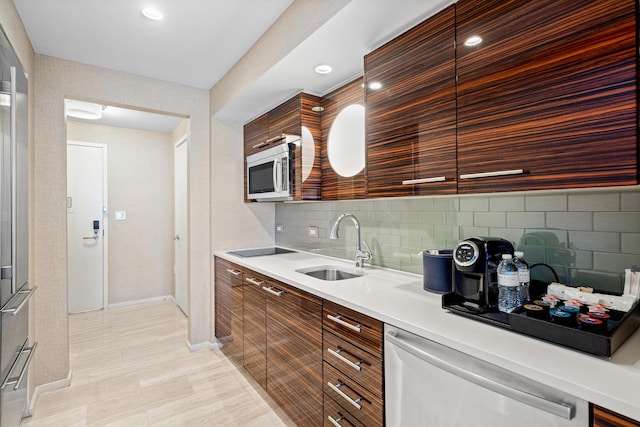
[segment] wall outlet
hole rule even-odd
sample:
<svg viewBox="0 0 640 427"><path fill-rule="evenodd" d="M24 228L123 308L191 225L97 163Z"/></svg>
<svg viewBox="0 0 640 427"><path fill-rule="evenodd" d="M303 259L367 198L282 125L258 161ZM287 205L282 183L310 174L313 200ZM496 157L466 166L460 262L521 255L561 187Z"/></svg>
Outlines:
<svg viewBox="0 0 640 427"><path fill-rule="evenodd" d="M284 224L276 224L275 230L277 234L283 234L284 232Z"/></svg>
<svg viewBox="0 0 640 427"><path fill-rule="evenodd" d="M318 227L314 226L309 226L308 229L308 237L315 238L316 238L319 236Z"/></svg>

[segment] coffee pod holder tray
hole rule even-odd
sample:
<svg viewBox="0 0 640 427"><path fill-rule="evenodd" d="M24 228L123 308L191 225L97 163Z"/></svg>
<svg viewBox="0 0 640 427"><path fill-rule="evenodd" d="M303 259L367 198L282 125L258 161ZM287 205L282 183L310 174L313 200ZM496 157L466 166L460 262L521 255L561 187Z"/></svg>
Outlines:
<svg viewBox="0 0 640 427"><path fill-rule="evenodd" d="M575 326L567 326L548 320L528 316L525 310L521 307L510 313L505 313L497 311L481 312L464 305L464 297L453 292L442 295L442 307L456 314L529 336L594 355L609 357L633 334L640 325L640 302L636 301L628 312L613 310L609 311L610 317L606 325L606 329L599 333L582 330L577 321ZM531 283L531 294L538 297L544 293L547 283L539 282Z"/></svg>

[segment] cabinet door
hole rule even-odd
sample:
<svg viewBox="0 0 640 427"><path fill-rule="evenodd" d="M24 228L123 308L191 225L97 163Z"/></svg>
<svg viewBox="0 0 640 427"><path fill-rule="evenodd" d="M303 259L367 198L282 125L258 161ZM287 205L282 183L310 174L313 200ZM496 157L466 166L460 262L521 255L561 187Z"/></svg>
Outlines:
<svg viewBox="0 0 640 427"><path fill-rule="evenodd" d="M322 134L322 200L342 200L366 198L367 192L365 169L349 177L342 176L333 169L328 154L328 144L332 126L338 116L344 109L353 105L360 105L364 107L364 99L363 78L359 78L326 95L322 99L322 107L323 107L321 124Z"/></svg>
<svg viewBox="0 0 640 427"><path fill-rule="evenodd" d="M455 70L455 6L451 6L371 53L365 57L367 159L368 193L370 197L439 194L456 193L456 93Z"/></svg>
<svg viewBox="0 0 640 427"><path fill-rule="evenodd" d="M265 389L267 388L266 369L266 324L265 293L262 288L267 282L263 276L251 271L247 270L244 275L244 325L244 358L243 363L245 368L258 383Z"/></svg>
<svg viewBox="0 0 640 427"><path fill-rule="evenodd" d="M592 410L593 427L635 427L640 426L640 422L620 415L606 409L593 405Z"/></svg>
<svg viewBox="0 0 640 427"><path fill-rule="evenodd" d="M269 113L269 139L277 137L284 133L287 134L300 135L301 126L300 103L300 95L296 95L273 109Z"/></svg>
<svg viewBox="0 0 640 427"><path fill-rule="evenodd" d="M245 157L251 154L253 154L267 147L267 141L269 137L269 116L267 112L261 116L248 123L244 127L244 149Z"/></svg>
<svg viewBox="0 0 640 427"><path fill-rule="evenodd" d="M542 0L537 1L461 0L457 4L456 32L458 89L458 190L462 193L637 184L636 52L636 0L568 1ZM472 46L467 45L471 36L480 36L481 42Z"/></svg>
<svg viewBox="0 0 640 427"><path fill-rule="evenodd" d="M298 426L319 426L323 424L322 417L323 404L322 391L322 304L321 299L278 282L270 281L267 291L267 389L269 394L285 411Z"/></svg>
<svg viewBox="0 0 640 427"><path fill-rule="evenodd" d="M215 336L223 345L222 351L234 362L242 366L243 356L243 292L242 269L236 265L216 256L215 261Z"/></svg>

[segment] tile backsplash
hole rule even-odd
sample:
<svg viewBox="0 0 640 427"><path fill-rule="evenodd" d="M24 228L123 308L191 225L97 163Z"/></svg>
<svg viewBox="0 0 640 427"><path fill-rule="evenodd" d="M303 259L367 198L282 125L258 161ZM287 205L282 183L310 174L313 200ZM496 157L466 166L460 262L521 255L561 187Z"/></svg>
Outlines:
<svg viewBox="0 0 640 427"><path fill-rule="evenodd" d="M554 191L465 196L467 195L322 202L288 203L276 205L276 224L284 225L282 233L276 233L276 244L297 249L353 260L355 245L355 229L350 219L340 224L340 236L338 240L330 240L329 235L334 222L341 213L353 213L360 222L362 239L367 242L374 254L371 264L421 274L422 270L422 251L428 249L452 249L459 240L475 236L501 237L512 241L517 250L522 250L529 264L543 263L553 267L562 282L576 286L590 286L602 291L621 292L624 284L624 269L640 265L640 189L635 187L628 189ZM552 277L546 268L537 267L532 270L532 277L551 282ZM309 227L317 227L317 237L310 237Z"/></svg>

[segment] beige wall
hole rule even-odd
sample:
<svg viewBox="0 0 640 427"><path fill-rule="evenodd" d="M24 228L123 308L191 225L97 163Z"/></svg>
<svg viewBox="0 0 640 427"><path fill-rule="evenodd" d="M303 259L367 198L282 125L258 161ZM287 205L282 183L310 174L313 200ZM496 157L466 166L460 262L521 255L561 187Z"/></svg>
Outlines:
<svg viewBox="0 0 640 427"><path fill-rule="evenodd" d="M190 143L189 148L189 221L191 225L189 233L190 306L189 341L193 344L209 342L211 288L210 275L210 162L208 96L207 91L101 68L94 67L36 54L35 93L37 101L35 108L35 213L37 220L35 226L35 281L38 286L36 333L39 343L38 354L34 360L33 372L38 385L66 378L69 372L66 285L66 211L65 207L66 183L66 141L64 111L64 97L101 101L105 103L189 116Z"/></svg>
<svg viewBox="0 0 640 427"><path fill-rule="evenodd" d="M172 281L173 249L172 195L173 189L173 144L169 134L67 121L67 141L74 141L99 143L107 145L108 160L108 305L173 295ZM126 211L126 221L114 221L115 210Z"/></svg>

